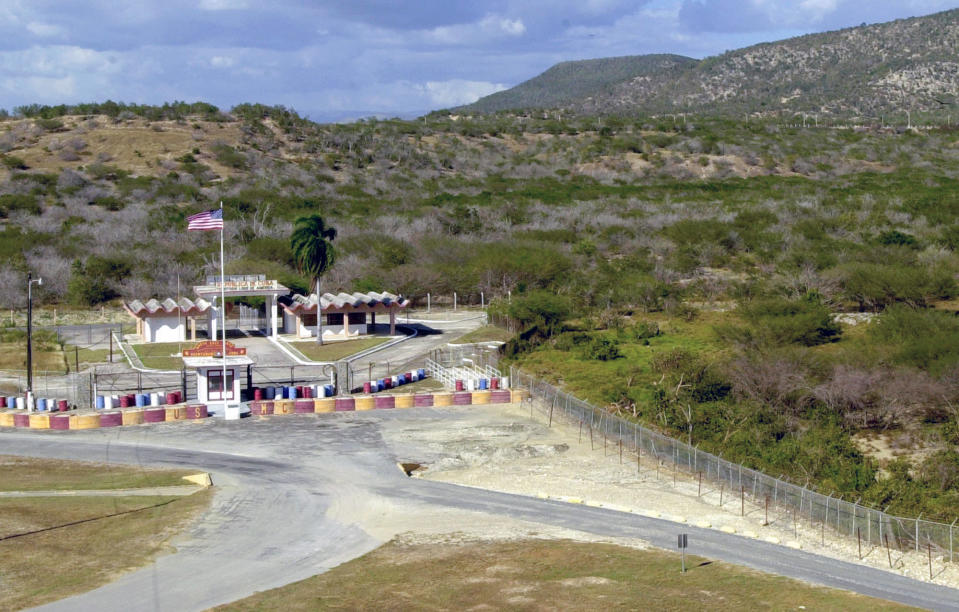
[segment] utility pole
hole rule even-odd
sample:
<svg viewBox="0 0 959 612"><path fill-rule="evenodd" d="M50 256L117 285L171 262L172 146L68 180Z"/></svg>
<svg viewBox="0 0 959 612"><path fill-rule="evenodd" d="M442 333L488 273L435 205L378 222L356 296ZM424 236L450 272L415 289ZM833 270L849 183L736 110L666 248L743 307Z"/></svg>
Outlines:
<svg viewBox="0 0 959 612"><path fill-rule="evenodd" d="M42 286L42 278L32 279L32 272L28 272L28 292L27 325L27 388L26 407L28 411L33 411L33 399L32 384L33 380L32 359L32 287L34 283Z"/></svg>

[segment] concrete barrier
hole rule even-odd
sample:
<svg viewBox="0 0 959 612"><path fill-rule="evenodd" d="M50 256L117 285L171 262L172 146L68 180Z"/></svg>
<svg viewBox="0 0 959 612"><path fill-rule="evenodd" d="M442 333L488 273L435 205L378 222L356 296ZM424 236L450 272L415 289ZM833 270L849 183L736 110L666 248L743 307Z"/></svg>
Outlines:
<svg viewBox="0 0 959 612"><path fill-rule="evenodd" d="M433 394L433 406L449 406L453 405L453 393L444 392L440 393Z"/></svg>
<svg viewBox="0 0 959 612"><path fill-rule="evenodd" d="M50 419L50 429L59 430L67 430L75 428L76 415L53 415Z"/></svg>
<svg viewBox="0 0 959 612"><path fill-rule="evenodd" d="M183 420L186 416L185 406L168 406L164 408L165 412L165 421Z"/></svg>
<svg viewBox="0 0 959 612"><path fill-rule="evenodd" d="M379 396L365 395L355 396L355 411L367 411L380 407L381 399Z"/></svg>
<svg viewBox="0 0 959 612"><path fill-rule="evenodd" d="M166 410L162 406L143 410L143 422L148 423L164 422L166 419Z"/></svg>
<svg viewBox="0 0 959 612"><path fill-rule="evenodd" d="M500 389L498 390L492 390L490 397L490 403L512 403L512 394L510 390L506 389Z"/></svg>
<svg viewBox="0 0 959 612"><path fill-rule="evenodd" d="M92 429L100 427L100 419L101 415L96 413L92 414L85 414L77 415L76 429Z"/></svg>
<svg viewBox="0 0 959 612"><path fill-rule="evenodd" d="M285 414L293 414L295 407L295 400L285 399L281 400L274 400L274 414L280 415Z"/></svg>
<svg viewBox="0 0 959 612"><path fill-rule="evenodd" d="M414 396L414 405L418 407L430 407L434 405L434 398L433 394L418 394Z"/></svg>
<svg viewBox="0 0 959 612"><path fill-rule="evenodd" d="M400 394L395 396L395 408L409 408L414 407L415 403L414 394Z"/></svg>
<svg viewBox="0 0 959 612"><path fill-rule="evenodd" d="M335 400L331 397L326 397L322 398L317 398L313 400L315 413L330 413L335 411Z"/></svg>
<svg viewBox="0 0 959 612"><path fill-rule="evenodd" d="M313 400L308 398L294 400L294 412L298 414L313 413L314 409Z"/></svg>
<svg viewBox="0 0 959 612"><path fill-rule="evenodd" d="M453 405L471 405L472 401L472 392L458 392L453 394Z"/></svg>
<svg viewBox="0 0 959 612"><path fill-rule="evenodd" d="M207 418L208 416L208 407L204 404L186 405L186 418L193 420Z"/></svg>
<svg viewBox="0 0 959 612"><path fill-rule="evenodd" d="M50 429L50 414L38 414L34 413L29 415L29 428L34 429Z"/></svg>
<svg viewBox="0 0 959 612"><path fill-rule="evenodd" d="M491 399L491 391L487 390L482 390L478 391L474 391L471 395L471 403L475 405L482 405L489 404Z"/></svg>
<svg viewBox="0 0 959 612"><path fill-rule="evenodd" d="M529 398L529 394L528 390L524 389L515 389L511 391L511 399L512 403L519 403Z"/></svg>
<svg viewBox="0 0 959 612"><path fill-rule="evenodd" d="M18 413L14 415L14 426L20 428L28 428L30 423L29 414L25 413Z"/></svg>
<svg viewBox="0 0 959 612"><path fill-rule="evenodd" d="M108 427L114 427L123 425L123 414L120 412L104 412L99 415L99 427L103 428Z"/></svg>
<svg viewBox="0 0 959 612"><path fill-rule="evenodd" d="M337 397L335 399L334 410L338 412L341 411L351 411L355 410L355 403L354 398L350 397Z"/></svg>
<svg viewBox="0 0 959 612"><path fill-rule="evenodd" d="M378 395L375 399L375 407L378 409L390 409L395 408L395 402L396 396L392 395Z"/></svg>
<svg viewBox="0 0 959 612"><path fill-rule="evenodd" d="M142 424L144 420L143 410L127 410L122 412L121 423L125 426Z"/></svg>
<svg viewBox="0 0 959 612"><path fill-rule="evenodd" d="M14 427L14 413L0 413L0 427Z"/></svg>

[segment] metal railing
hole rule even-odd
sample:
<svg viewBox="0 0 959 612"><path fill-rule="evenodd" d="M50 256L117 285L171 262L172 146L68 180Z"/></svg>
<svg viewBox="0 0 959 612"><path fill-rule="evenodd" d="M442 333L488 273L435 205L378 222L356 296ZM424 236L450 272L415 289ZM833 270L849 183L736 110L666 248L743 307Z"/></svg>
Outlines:
<svg viewBox="0 0 959 612"><path fill-rule="evenodd" d="M749 499L752 503L767 504L775 512L787 512L845 536L862 538L863 543L900 550L933 551L951 562L954 558L955 522L948 524L916 518L894 516L880 510L817 492L726 460L617 416L566 393L511 366L511 387L528 389L533 405L550 414L550 419L561 418L571 424L588 427L591 434L597 432L632 453L672 463L675 467Z"/></svg>
<svg viewBox="0 0 959 612"><path fill-rule="evenodd" d="M440 364L434 360L428 358L426 362L426 368L431 378L435 379L449 389L454 389L457 380L464 381L475 380L483 378L501 378L502 376L499 370L487 364L480 366L472 363L468 366L464 365L445 366Z"/></svg>

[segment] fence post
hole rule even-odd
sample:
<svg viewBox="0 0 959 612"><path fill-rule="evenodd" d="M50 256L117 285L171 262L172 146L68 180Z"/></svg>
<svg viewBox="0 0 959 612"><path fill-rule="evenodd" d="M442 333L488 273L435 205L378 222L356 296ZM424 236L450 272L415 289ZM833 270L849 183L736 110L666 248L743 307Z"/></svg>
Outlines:
<svg viewBox="0 0 959 612"><path fill-rule="evenodd" d="M950 562L953 562L953 528L955 524L957 519L950 525L950 532L949 536L950 546Z"/></svg>
<svg viewBox="0 0 959 612"><path fill-rule="evenodd" d="M138 371L137 372L137 383L138 393L142 394L142 372Z"/></svg>
<svg viewBox="0 0 959 612"><path fill-rule="evenodd" d="M918 524L922 514L921 512L915 520L915 549L917 553L919 549L919 526Z"/></svg>

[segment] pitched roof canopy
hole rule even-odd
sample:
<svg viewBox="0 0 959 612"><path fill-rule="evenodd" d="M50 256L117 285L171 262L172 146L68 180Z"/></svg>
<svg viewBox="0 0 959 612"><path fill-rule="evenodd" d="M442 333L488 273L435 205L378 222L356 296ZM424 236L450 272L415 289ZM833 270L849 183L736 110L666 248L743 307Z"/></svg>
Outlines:
<svg viewBox="0 0 959 612"><path fill-rule="evenodd" d="M203 298L198 298L195 302L185 297L181 297L178 301L168 297L162 301L151 299L144 303L139 300L134 300L124 303L124 307L134 316L141 317L159 314L164 315L171 315L175 314L190 315L202 314L208 310L212 304Z"/></svg>
<svg viewBox="0 0 959 612"><path fill-rule="evenodd" d="M363 311L399 308L404 308L409 305L409 301L402 297L387 292L379 293L375 292L363 293L351 293L353 294L342 293L336 294L326 293L319 297L320 309L325 312L358 310ZM298 295L280 297L279 301L289 313L311 313L317 311L317 294L306 296Z"/></svg>

